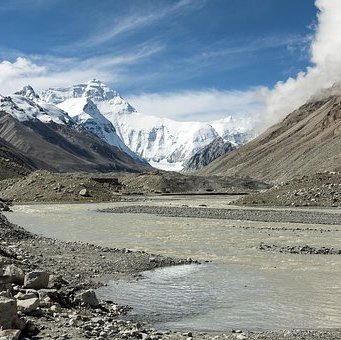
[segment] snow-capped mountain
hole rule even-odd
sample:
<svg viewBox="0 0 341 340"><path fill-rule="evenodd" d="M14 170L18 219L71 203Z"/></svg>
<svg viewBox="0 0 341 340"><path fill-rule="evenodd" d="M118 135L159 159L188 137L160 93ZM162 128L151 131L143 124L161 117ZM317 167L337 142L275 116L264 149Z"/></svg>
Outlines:
<svg viewBox="0 0 341 340"><path fill-rule="evenodd" d="M238 119L230 117L210 122L182 122L139 113L125 100L119 94L98 80L91 80L87 83L72 86L68 88L58 88L45 90L40 93L40 98L46 102L57 105L78 121L83 119L84 113L89 114L89 110L79 109L91 102L91 111L97 113L90 114L93 120L101 119L100 115L113 124L118 135L131 150L148 161L152 166L168 170L181 170L184 162L202 148L219 136L237 146L243 144L254 136L252 129L252 122L244 119Z"/></svg>
<svg viewBox="0 0 341 340"><path fill-rule="evenodd" d="M47 169L55 171L144 171L152 169L146 161L139 158L127 148L117 135L113 126L98 111L90 99L83 98L83 103L78 102L78 107L74 108L78 110L79 115L75 115L75 120L66 112L52 103L47 103L41 99L29 85L14 94L6 97L0 95L0 138L16 149L19 158L25 154L32 163L33 168ZM85 129L94 133L84 133ZM107 135L110 141L103 140Z"/></svg>
<svg viewBox="0 0 341 340"><path fill-rule="evenodd" d="M137 154L133 152L125 145L117 134L115 129L112 123L101 114L97 107L89 97L82 97L80 98L70 98L65 100L57 105L61 109L69 114L73 119L77 125L81 127L94 134L111 145L117 146L120 150L126 153L133 158L143 160Z"/></svg>
<svg viewBox="0 0 341 340"><path fill-rule="evenodd" d="M44 100L45 102L52 103L56 105L62 103L67 99L74 98L88 98L95 102L106 102L110 103L111 108L115 114L121 114L133 112L136 110L127 102L115 91L110 88L98 80L93 79L84 84L74 85L68 88L57 88L49 89L45 90L40 93L40 98Z"/></svg>
<svg viewBox="0 0 341 340"><path fill-rule="evenodd" d="M44 123L54 122L60 125L67 125L74 128L80 127L94 134L109 144L117 147L134 159L145 162L143 159L129 149L120 138L117 134L115 129L111 122L106 119L99 111L91 99L87 97L79 98L72 98L65 100L57 106L53 103L49 103L41 99L31 86L26 86L12 95L6 97L0 96L0 108L21 122L28 121L36 119ZM110 97L110 92L102 89L101 98L103 101ZM88 95L92 94L90 89ZM122 111L126 108L121 107Z"/></svg>
<svg viewBox="0 0 341 340"><path fill-rule="evenodd" d="M0 95L0 109L8 113L16 119L22 122L36 119L44 123L52 122L63 125L71 125L74 123L67 113L54 105L42 101L30 86L25 86L22 90L17 92L13 95L4 97Z"/></svg>

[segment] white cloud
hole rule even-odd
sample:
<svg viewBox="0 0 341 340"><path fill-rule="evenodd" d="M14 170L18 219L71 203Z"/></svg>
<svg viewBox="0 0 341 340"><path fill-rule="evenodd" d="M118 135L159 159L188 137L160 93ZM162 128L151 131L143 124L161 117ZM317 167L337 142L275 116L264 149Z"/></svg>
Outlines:
<svg viewBox="0 0 341 340"><path fill-rule="evenodd" d="M230 115L246 115L250 116L255 115L263 104L259 101L261 89L252 89L248 91L220 91L211 89L204 91L186 91L171 93L160 94L154 93L148 93L130 97L128 99L139 112L176 119L181 120L207 121L221 118Z"/></svg>
<svg viewBox="0 0 341 340"><path fill-rule="evenodd" d="M29 60L25 58L19 57L16 61L12 63L5 60L0 63L0 93L8 94L17 88L18 84L25 84L25 80L28 79L44 76L46 72L46 68L33 63Z"/></svg>
<svg viewBox="0 0 341 340"><path fill-rule="evenodd" d="M322 88L330 87L334 83L341 80L341 0L316 0L315 4L319 10L318 21L314 37L310 41L311 62L311 66L300 72L295 77L282 81L277 82L273 89L261 87L243 92L237 91L210 91L188 92L169 94L147 94L134 97L130 99L137 108L143 111L175 118L206 120L217 118L230 113L252 114L256 116L257 109L261 119L263 128L277 122L304 103Z"/></svg>
<svg viewBox="0 0 341 340"><path fill-rule="evenodd" d="M264 120L267 125L274 123L304 103L321 88L329 87L334 83L341 80L341 14L341 0L316 0L315 4L319 10L318 19L318 23L315 34L311 44L311 60L312 66L297 74L296 78L290 78L283 82L278 82L272 90L264 89L262 94L266 109L264 113Z"/></svg>
<svg viewBox="0 0 341 340"><path fill-rule="evenodd" d="M123 34L139 30L152 25L167 17L183 11L186 9L191 9L200 8L202 1L196 0L179 0L181 1L174 2L170 5L165 7L155 8L150 12L146 14L141 14L141 13L129 15L113 22L109 22L105 19L106 23L104 29L98 29L96 33L79 43L78 46L85 47L91 47L99 45L111 40Z"/></svg>
<svg viewBox="0 0 341 340"><path fill-rule="evenodd" d="M6 60L0 62L0 94L4 95L8 95L29 84L38 90L50 87L63 86L69 86L76 83L87 81L88 79L97 78L105 82L113 82L122 83L127 81L127 76L121 76L122 70L130 65L137 63L142 59L146 59L152 55L159 52L163 47L159 45L153 45L143 44L132 53L109 55L102 55L81 60L77 58L66 58L47 55L34 55L30 57L19 57L13 62Z"/></svg>
<svg viewBox="0 0 341 340"><path fill-rule="evenodd" d="M81 62L77 67L76 61L72 62L73 67L70 68L70 63L68 68L58 68L58 59L55 59L56 70L51 70L51 60L38 64L27 58L19 57L13 62L5 60L0 63L0 94L5 95L9 95L28 84L32 85L37 90L53 86L65 86L70 85L70 83L83 81L95 77L101 77L105 80L108 80L107 73L92 67L84 68ZM65 63L62 59L61 64Z"/></svg>

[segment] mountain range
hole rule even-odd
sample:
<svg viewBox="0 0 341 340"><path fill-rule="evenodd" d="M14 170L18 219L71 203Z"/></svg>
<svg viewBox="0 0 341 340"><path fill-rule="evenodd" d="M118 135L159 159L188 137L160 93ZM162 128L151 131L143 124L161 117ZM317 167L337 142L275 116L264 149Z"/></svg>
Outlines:
<svg viewBox="0 0 341 340"><path fill-rule="evenodd" d="M125 149L125 145L138 157L148 161L152 166L167 170L181 170L185 161L187 160L203 147L220 137L238 147L254 137L251 120L233 118L229 116L220 120L209 122L182 122L137 112L134 107L121 97L120 94L98 80L93 79L83 84L74 85L67 88L52 88L39 93L40 100L56 106L66 112L78 123L110 144L115 145L133 157L135 156Z"/></svg>
<svg viewBox="0 0 341 340"><path fill-rule="evenodd" d="M54 105L42 101L30 86L9 97L0 96L0 145L5 157L9 160L7 164L8 172L17 170L9 165L14 163L28 170L41 168L56 171L140 171L152 169L146 161L131 156L117 147L107 143L82 127L65 112Z"/></svg>
<svg viewBox="0 0 341 340"><path fill-rule="evenodd" d="M30 160L30 167L41 168L57 171L112 171L116 170L131 171L151 169L149 163L156 167L172 170L181 170L185 162L204 147L217 140L223 139L235 147L240 146L253 136L250 121L237 120L230 117L208 123L204 122L181 122L139 113L114 90L98 80L91 80L86 83L64 88L52 88L36 93L29 84L9 97L0 96L1 124L0 137L14 148L17 155L24 156Z"/></svg>
<svg viewBox="0 0 341 340"><path fill-rule="evenodd" d="M208 123L202 122L181 122L139 113L115 91L96 79L86 83L64 88L50 89L37 93L29 85L9 97L0 96L0 159L3 178L12 173L20 174L40 168L56 171L143 171L153 169L147 161L156 166L176 170L182 169L184 165L191 171L200 168L197 174L208 175L247 176L261 180L274 181L282 181L323 171L341 171L341 84L335 84L332 88L321 90L306 103L253 140L247 142L253 135L250 122L237 120L230 117Z"/></svg>

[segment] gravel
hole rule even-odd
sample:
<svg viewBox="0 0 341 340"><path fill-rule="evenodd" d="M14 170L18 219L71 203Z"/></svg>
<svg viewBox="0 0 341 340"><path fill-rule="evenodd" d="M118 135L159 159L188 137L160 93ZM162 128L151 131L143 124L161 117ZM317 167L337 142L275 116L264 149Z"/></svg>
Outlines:
<svg viewBox="0 0 341 340"><path fill-rule="evenodd" d="M250 208L234 209L235 208L225 209L218 208L174 207L146 206L141 205L133 205L129 206L123 206L99 210L102 212L111 213L142 213L153 214L172 217L183 217L200 218L217 219L240 220L271 222L284 222L293 223L341 225L341 211L338 213L332 213L310 210L302 211L304 210L283 209L279 210L271 209L254 209Z"/></svg>

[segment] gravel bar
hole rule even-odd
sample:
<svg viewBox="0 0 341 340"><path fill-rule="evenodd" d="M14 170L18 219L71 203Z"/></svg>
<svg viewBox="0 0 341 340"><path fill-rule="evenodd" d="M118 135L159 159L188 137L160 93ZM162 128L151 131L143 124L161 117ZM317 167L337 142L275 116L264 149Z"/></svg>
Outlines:
<svg viewBox="0 0 341 340"><path fill-rule="evenodd" d="M153 214L170 217L185 217L196 218L217 219L240 220L270 222L294 223L313 224L341 225L341 214L337 213L332 213L310 210L311 211L280 209L282 210L268 209L232 209L208 208L186 207L166 207L154 206L132 205L130 206L122 206L100 210L101 212L112 213L140 213Z"/></svg>

